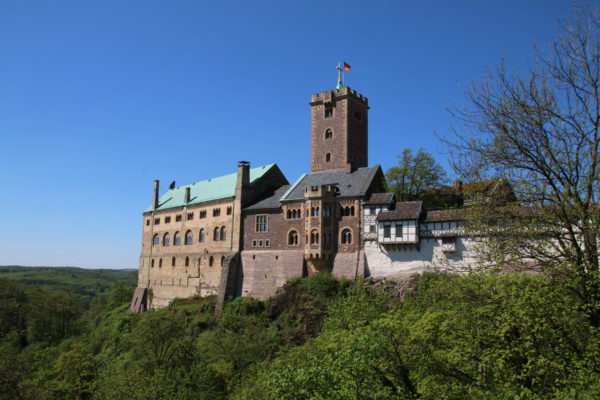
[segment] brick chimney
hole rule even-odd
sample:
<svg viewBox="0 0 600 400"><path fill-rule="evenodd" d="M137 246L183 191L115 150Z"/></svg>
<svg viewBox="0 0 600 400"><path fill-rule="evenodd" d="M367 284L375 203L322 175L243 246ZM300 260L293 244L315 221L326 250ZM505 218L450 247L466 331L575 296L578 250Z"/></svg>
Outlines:
<svg viewBox="0 0 600 400"><path fill-rule="evenodd" d="M154 180L154 184L153 203L153 208L154 210L158 208L159 202L159 180Z"/></svg>
<svg viewBox="0 0 600 400"><path fill-rule="evenodd" d="M185 190L185 194L184 201L185 203L189 203L190 202L191 194L191 189L190 187L186 187Z"/></svg>

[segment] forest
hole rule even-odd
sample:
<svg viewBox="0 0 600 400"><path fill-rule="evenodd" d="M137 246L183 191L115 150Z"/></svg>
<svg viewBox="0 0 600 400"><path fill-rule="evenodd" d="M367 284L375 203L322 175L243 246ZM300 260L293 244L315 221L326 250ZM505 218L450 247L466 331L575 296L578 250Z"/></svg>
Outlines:
<svg viewBox="0 0 600 400"><path fill-rule="evenodd" d="M403 285L391 281L337 280L327 273L289 281L282 292L265 303L251 298L230 298L219 316L214 315L215 298L176 299L172 307L140 314L130 313L128 307L133 288L127 281L116 281L110 289L96 294L90 301L70 290L37 287L0 278L0 399L476 399L596 399L600 397L600 333L589 317L589 311L568 284L560 284L541 275L482 272L465 275L427 273Z"/></svg>

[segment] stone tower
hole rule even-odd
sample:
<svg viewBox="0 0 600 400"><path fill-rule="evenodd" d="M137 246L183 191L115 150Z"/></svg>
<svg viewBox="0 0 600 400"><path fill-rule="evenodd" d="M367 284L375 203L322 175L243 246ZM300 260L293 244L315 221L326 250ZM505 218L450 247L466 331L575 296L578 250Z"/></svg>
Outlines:
<svg viewBox="0 0 600 400"><path fill-rule="evenodd" d="M311 172L316 172L334 170L343 170L350 172L358 168L368 167L368 99L355 91L346 86L340 88L312 95L311 102Z"/></svg>

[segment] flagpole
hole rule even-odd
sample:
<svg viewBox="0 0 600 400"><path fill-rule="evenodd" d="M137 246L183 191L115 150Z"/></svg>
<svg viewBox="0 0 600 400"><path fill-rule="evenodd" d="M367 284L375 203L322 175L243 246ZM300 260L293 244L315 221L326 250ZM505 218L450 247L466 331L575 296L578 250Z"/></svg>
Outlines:
<svg viewBox="0 0 600 400"><path fill-rule="evenodd" d="M339 62L337 67L336 67L338 71L338 82L336 88L340 91L343 86L343 81L342 83L343 77L343 71L341 66L341 62Z"/></svg>

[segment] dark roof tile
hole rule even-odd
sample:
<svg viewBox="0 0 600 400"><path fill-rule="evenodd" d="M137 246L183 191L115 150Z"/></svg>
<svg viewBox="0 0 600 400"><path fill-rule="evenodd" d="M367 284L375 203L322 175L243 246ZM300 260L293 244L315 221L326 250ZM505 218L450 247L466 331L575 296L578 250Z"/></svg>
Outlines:
<svg viewBox="0 0 600 400"><path fill-rule="evenodd" d="M378 214L377 219L379 221L408 220L418 220L422 212L422 201L408 201L406 202L397 202L394 209L389 211L381 212Z"/></svg>

